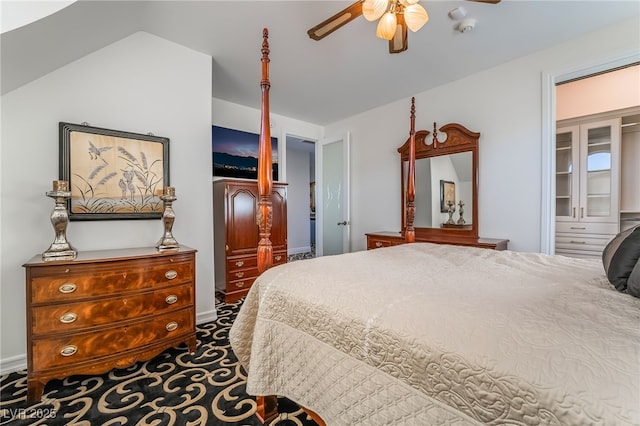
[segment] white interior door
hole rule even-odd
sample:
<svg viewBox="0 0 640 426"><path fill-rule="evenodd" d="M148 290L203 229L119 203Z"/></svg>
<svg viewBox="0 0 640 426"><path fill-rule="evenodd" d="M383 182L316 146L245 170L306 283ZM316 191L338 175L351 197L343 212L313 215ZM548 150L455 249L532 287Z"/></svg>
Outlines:
<svg viewBox="0 0 640 426"><path fill-rule="evenodd" d="M323 139L316 146L316 211L322 213L316 216L316 248L317 256L340 254L350 251L350 223L349 188L350 184L349 155L350 138L348 133L339 137Z"/></svg>

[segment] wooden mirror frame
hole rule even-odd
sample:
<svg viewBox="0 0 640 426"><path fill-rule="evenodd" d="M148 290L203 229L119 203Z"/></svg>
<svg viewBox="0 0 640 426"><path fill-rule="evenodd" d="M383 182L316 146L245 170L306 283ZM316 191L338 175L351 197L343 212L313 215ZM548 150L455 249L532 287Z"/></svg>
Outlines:
<svg viewBox="0 0 640 426"><path fill-rule="evenodd" d="M445 237L449 240L462 239L478 239L478 142L480 133L470 131L460 124L452 123L444 125L438 130L434 121L432 144L427 144L427 138L431 133L427 130L420 130L415 132L415 160L466 152L471 152L473 173L472 182L472 213L470 229L440 228L434 228L418 227L414 228L416 241L420 241L422 238ZM406 192L408 178L405 174L404 163L410 161L411 137L397 150L400 154L401 186L401 201L402 235L406 234L407 227L413 228L413 218L407 220ZM442 141L438 140L438 131L446 134L446 139ZM417 197L420 182L415 183Z"/></svg>

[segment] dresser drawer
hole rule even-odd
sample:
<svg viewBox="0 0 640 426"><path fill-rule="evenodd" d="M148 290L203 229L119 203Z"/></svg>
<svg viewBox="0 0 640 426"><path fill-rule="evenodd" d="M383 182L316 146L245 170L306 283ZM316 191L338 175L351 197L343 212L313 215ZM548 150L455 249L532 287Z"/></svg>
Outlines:
<svg viewBox="0 0 640 426"><path fill-rule="evenodd" d="M73 334L65 336L45 338L39 338L32 336L32 350L33 362L41 370L92 360L98 358L157 343L165 339L177 338L182 334L192 333L195 326L194 319L194 308L188 308L133 323L122 325L99 331Z"/></svg>
<svg viewBox="0 0 640 426"><path fill-rule="evenodd" d="M137 260L88 265L82 264L73 265L49 266L31 269L31 303L35 304L59 301L63 302L91 298L98 296L117 294L130 292L193 281L194 277L194 263L187 257L181 255L170 259L170 264L166 259L158 260Z"/></svg>
<svg viewBox="0 0 640 426"><path fill-rule="evenodd" d="M569 233L603 234L616 235L618 232L618 223L599 223L577 222L556 222L556 232Z"/></svg>
<svg viewBox="0 0 640 426"><path fill-rule="evenodd" d="M391 238L377 237L367 236L367 249L373 249L403 244L405 243L404 239L397 239Z"/></svg>
<svg viewBox="0 0 640 426"><path fill-rule="evenodd" d="M32 332L35 337L43 334L66 333L89 327L112 324L119 321L130 319L136 319L155 314L178 310L193 306L194 302L193 286L189 283L180 286L166 289L132 295L74 303L54 304L47 306L34 307L32 311Z"/></svg>
<svg viewBox="0 0 640 426"><path fill-rule="evenodd" d="M285 263L287 263L288 259L288 255L286 251L279 251L273 253L273 261L272 265L277 265Z"/></svg>
<svg viewBox="0 0 640 426"><path fill-rule="evenodd" d="M235 280L242 280L251 279L251 278L255 279L259 274L257 267L252 268L240 269L231 270L227 272L227 282L232 282Z"/></svg>
<svg viewBox="0 0 640 426"><path fill-rule="evenodd" d="M257 255L252 255L254 256L239 257L228 259L226 263L227 269L227 280L237 280L237 279L249 276L259 276L257 268ZM288 260L286 251L275 251L272 256L272 265L278 265L284 263ZM243 272L242 276L237 275L238 272ZM248 272L248 270L252 270L256 272Z"/></svg>
<svg viewBox="0 0 640 426"><path fill-rule="evenodd" d="M583 250L574 250L568 249L556 248L555 253L556 255L560 255L577 258L588 259L596 259L600 260L602 257L602 252Z"/></svg>
<svg viewBox="0 0 640 426"><path fill-rule="evenodd" d="M581 251L589 251L602 253L602 252L606 245L610 240L609 236L604 236L598 237L597 235L591 236L581 236L577 235L573 236L556 235L556 250L567 250L572 251L576 250Z"/></svg>
<svg viewBox="0 0 640 426"><path fill-rule="evenodd" d="M231 293L236 292L242 290L248 290L256 279L257 275L252 277L246 278L230 281L228 281L227 288L227 292Z"/></svg>
<svg viewBox="0 0 640 426"><path fill-rule="evenodd" d="M227 265L226 267L227 271L232 271L241 269L252 268L257 268L257 254L252 256L248 256L232 258L227 259Z"/></svg>

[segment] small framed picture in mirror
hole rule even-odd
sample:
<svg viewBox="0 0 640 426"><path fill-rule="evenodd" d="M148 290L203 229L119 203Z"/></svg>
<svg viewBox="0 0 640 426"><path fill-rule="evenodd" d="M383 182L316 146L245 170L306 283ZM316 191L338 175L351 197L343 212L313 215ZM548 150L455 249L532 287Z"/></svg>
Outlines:
<svg viewBox="0 0 640 426"><path fill-rule="evenodd" d="M455 183L451 181L440 180L440 204L441 212L449 212L449 206L455 206L456 203L455 198Z"/></svg>

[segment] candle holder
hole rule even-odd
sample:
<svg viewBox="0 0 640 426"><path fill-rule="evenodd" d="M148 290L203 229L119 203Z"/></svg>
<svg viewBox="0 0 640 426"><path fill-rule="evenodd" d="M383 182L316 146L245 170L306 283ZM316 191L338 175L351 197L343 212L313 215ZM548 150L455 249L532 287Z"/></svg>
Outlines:
<svg viewBox="0 0 640 426"><path fill-rule="evenodd" d="M55 235L54 241L50 246L42 255L43 260L62 260L75 259L77 252L69 243L66 238L66 229L69 221L69 217L66 205L66 200L70 198L71 194L68 181L53 181L53 190L46 192L46 195L54 200L55 204L54 208L51 214L50 219L54 229Z"/></svg>
<svg viewBox="0 0 640 426"><path fill-rule="evenodd" d="M450 225L455 223L453 219L453 213L454 213L456 209L454 203L450 200L447 201L448 211L448 216L449 214L448 220L444 223Z"/></svg>
<svg viewBox="0 0 640 426"><path fill-rule="evenodd" d="M164 208L162 218L164 226L164 234L155 247L159 250L167 250L179 248L179 244L173 236L172 231L173 224L175 220L175 213L172 207L172 203L178 198L175 195L175 187L165 187L163 194L159 197L163 202Z"/></svg>
<svg viewBox="0 0 640 426"><path fill-rule="evenodd" d="M465 205L461 199L458 204L459 208L459 219L457 220L457 224L460 225L464 225L466 222L463 216L464 212L463 206Z"/></svg>

